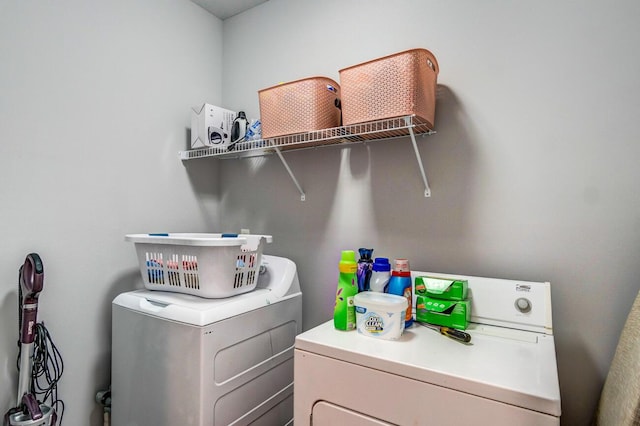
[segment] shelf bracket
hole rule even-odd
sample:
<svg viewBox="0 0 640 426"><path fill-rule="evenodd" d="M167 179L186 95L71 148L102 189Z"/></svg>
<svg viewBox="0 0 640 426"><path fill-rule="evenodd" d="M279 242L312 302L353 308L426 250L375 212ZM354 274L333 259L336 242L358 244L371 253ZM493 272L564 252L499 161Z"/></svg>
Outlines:
<svg viewBox="0 0 640 426"><path fill-rule="evenodd" d="M405 122L408 128L416 157L425 188L424 195L426 197L430 197L431 193L427 178L425 172L420 154L418 149L416 140L411 121L411 117L405 117Z"/></svg>
<svg viewBox="0 0 640 426"><path fill-rule="evenodd" d="M292 171L283 156L279 147L270 141L275 150L275 151L285 168L292 180L301 195L300 200L305 202L306 196L303 190Z"/></svg>

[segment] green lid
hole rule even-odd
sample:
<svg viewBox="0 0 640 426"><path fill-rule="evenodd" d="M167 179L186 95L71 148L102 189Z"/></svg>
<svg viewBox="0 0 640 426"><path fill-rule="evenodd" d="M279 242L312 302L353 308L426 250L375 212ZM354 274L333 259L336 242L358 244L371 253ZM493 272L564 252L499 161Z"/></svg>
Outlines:
<svg viewBox="0 0 640 426"><path fill-rule="evenodd" d="M339 268L340 272L352 273L357 271L357 265L355 252L352 250L343 250L341 253L341 259L339 264Z"/></svg>

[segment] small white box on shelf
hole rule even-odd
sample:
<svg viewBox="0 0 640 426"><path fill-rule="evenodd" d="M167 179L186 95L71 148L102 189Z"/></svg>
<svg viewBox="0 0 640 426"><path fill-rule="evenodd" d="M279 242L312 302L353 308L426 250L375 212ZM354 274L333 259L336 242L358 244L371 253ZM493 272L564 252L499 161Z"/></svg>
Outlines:
<svg viewBox="0 0 640 426"><path fill-rule="evenodd" d="M191 122L191 149L210 147L216 147L226 150L231 138L231 130L237 113L211 104L203 104L201 107L192 109Z"/></svg>

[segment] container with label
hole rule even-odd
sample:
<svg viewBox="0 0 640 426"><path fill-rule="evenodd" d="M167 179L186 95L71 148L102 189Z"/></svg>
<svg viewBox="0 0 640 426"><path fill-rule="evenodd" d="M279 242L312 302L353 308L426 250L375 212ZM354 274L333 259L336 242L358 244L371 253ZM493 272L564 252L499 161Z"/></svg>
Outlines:
<svg viewBox="0 0 640 426"><path fill-rule="evenodd" d="M405 323L405 328L409 327L413 324L412 303L413 298L412 293L412 285L411 274L409 266L409 261L406 259L395 259L394 266L388 286L388 293L405 297L408 302L408 306L406 310Z"/></svg>
<svg viewBox="0 0 640 426"><path fill-rule="evenodd" d="M339 265L339 277L335 300L334 311L334 327L339 330L347 331L356 329L356 321L354 303L354 296L358 293L357 276L357 264L355 258L355 252L351 250L342 251L341 258Z"/></svg>
<svg viewBox="0 0 640 426"><path fill-rule="evenodd" d="M373 264L371 277L370 284L370 291L379 292L383 293L387 291L388 282L389 282L391 274L391 266L389 262L388 258L376 258Z"/></svg>
<svg viewBox="0 0 640 426"><path fill-rule="evenodd" d="M405 312L408 305L407 299L403 297L389 294L373 292L363 292L358 294L354 297L357 327L358 332L367 336L390 340L398 339L403 334Z"/></svg>
<svg viewBox="0 0 640 426"><path fill-rule="evenodd" d="M358 292L369 291L370 280L371 278L373 261L372 257L373 249L361 248L359 250L360 258L358 261L357 277L358 279Z"/></svg>

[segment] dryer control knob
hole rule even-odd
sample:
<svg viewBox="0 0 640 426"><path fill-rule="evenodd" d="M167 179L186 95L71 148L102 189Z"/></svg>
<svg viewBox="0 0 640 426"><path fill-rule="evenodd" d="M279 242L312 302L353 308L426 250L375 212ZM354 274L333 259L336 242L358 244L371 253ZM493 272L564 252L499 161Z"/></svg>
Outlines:
<svg viewBox="0 0 640 426"><path fill-rule="evenodd" d="M519 298L515 301L515 305L516 309L522 313L526 313L530 312L532 308L531 303L528 299L524 298Z"/></svg>

